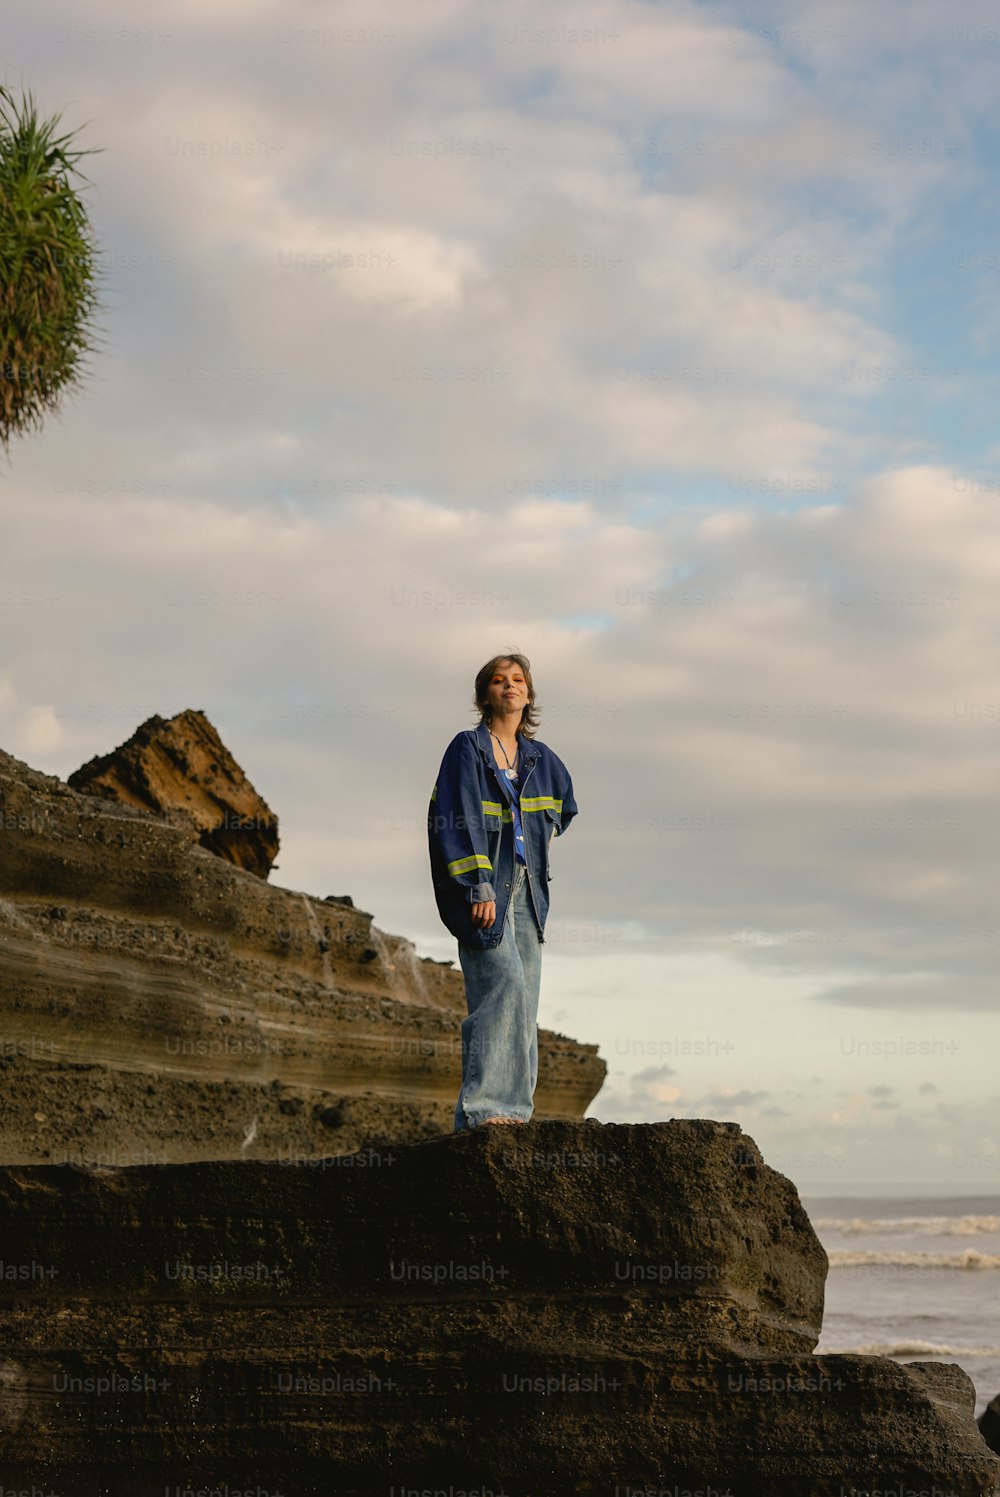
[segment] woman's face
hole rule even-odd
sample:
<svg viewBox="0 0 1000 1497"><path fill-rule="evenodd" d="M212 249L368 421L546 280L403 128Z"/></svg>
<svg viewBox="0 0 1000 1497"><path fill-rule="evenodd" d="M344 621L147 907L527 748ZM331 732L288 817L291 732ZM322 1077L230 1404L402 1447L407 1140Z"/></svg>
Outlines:
<svg viewBox="0 0 1000 1497"><path fill-rule="evenodd" d="M487 688L487 700L494 720L502 721L513 711L515 721L519 721L519 715L528 702L528 690L523 671L514 661L502 660L495 670Z"/></svg>

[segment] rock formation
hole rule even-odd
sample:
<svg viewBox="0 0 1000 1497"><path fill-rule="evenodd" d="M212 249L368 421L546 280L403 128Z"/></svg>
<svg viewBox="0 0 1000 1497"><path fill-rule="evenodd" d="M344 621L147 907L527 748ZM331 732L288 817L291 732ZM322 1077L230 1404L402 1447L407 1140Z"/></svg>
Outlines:
<svg viewBox="0 0 1000 1497"><path fill-rule="evenodd" d="M1000 1453L1000 1394L998 1394L985 1409L978 1422L978 1426L987 1445L994 1451Z"/></svg>
<svg viewBox="0 0 1000 1497"><path fill-rule="evenodd" d="M288 1158L356 1151L373 1135L413 1139L450 1129L461 1075L460 1022L466 1011L460 969L416 956L412 942L380 931L347 897L324 899L276 886L205 849L193 821L79 792L0 751L0 1161L147 1164L230 1158ZM606 1068L595 1047L541 1030L537 1115L580 1119L602 1083Z"/></svg>
<svg viewBox="0 0 1000 1497"><path fill-rule="evenodd" d="M645 1125L544 1122L474 1131L410 1145L383 1143L312 1166L236 1161L107 1171L37 1166L0 1168L0 1210L6 1271L0 1283L0 1467L9 1486L35 1485L68 1497L200 1490L350 1497L503 1492L509 1497L633 1497L639 1494L728 1493L733 1497L989 1496L1000 1464L979 1438L971 1380L956 1367L853 1355L812 1356L821 1323L826 1258L789 1180L771 1170L735 1124L679 1120Z"/></svg>
<svg viewBox="0 0 1000 1497"><path fill-rule="evenodd" d="M67 778L71 788L128 806L178 818L188 818L198 831L201 845L238 866L266 878L278 852L278 819L255 790L202 711L188 709L168 720L156 715L144 722L129 740L110 753L93 758Z"/></svg>
<svg viewBox="0 0 1000 1497"><path fill-rule="evenodd" d="M69 1497L182 1497L195 1492L262 1497L571 1497L867 1497L989 1497L999 1465L975 1428L973 1386L959 1367L816 1355L827 1260L789 1181L769 1169L736 1124L685 1120L633 1126L580 1121L606 1070L595 1049L542 1030L535 1119L526 1126L450 1133L460 1071L461 972L382 932L347 896L320 898L280 887L209 849L176 781L180 719L150 719L148 741L113 771L91 773L85 794L0 752L0 1491ZM197 807L216 796L215 758L196 762Z"/></svg>

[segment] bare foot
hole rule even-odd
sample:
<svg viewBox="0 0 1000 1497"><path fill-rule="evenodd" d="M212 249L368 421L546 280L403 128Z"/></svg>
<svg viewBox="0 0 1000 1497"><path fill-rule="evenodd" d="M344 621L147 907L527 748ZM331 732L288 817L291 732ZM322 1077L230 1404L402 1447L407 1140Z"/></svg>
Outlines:
<svg viewBox="0 0 1000 1497"><path fill-rule="evenodd" d="M478 1126L498 1124L514 1124L522 1122L523 1120L507 1117L492 1117L484 1119Z"/></svg>

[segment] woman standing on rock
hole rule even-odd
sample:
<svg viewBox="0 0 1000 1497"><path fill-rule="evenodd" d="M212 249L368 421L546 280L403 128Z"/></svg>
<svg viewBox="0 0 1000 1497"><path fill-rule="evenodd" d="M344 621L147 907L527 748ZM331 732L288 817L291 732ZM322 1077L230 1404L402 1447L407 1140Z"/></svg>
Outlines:
<svg viewBox="0 0 1000 1497"><path fill-rule="evenodd" d="M437 906L444 925L457 938L466 991L467 1016L462 1022L462 1084L455 1110L455 1132L490 1123L525 1123L531 1118L537 1073L537 1019L542 947L549 902L549 846L552 835L564 833L577 812L570 775L556 754L533 736L538 728L535 695L528 659L514 652L492 658L476 675L474 701L480 717L478 728L459 731L447 746L433 791L427 816L431 870Z"/></svg>

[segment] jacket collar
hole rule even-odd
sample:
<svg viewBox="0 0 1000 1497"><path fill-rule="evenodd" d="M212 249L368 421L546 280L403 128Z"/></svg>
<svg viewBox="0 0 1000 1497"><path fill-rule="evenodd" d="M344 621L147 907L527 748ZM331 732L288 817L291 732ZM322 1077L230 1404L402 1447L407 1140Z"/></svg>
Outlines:
<svg viewBox="0 0 1000 1497"><path fill-rule="evenodd" d="M496 761L493 749L493 742L485 722L480 722L475 731L478 745L483 756L490 765L496 766ZM537 744L523 738L520 742L522 762L526 764L533 762L540 757L540 751Z"/></svg>

